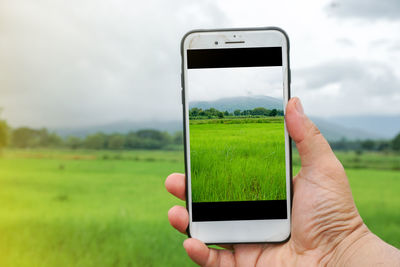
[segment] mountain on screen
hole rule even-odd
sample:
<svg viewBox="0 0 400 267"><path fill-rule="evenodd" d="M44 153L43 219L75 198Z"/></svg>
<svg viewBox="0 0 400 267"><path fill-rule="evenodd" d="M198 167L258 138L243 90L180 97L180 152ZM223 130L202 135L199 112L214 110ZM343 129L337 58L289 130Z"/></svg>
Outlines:
<svg viewBox="0 0 400 267"><path fill-rule="evenodd" d="M194 101L189 103L189 108L195 108L193 107L204 109L214 108L221 111L225 111L232 112L237 109L244 110L250 110L259 107L263 107L267 109L274 109L283 110L283 103L281 99L279 99L267 96L244 96L240 97L235 97L223 98L212 101Z"/></svg>

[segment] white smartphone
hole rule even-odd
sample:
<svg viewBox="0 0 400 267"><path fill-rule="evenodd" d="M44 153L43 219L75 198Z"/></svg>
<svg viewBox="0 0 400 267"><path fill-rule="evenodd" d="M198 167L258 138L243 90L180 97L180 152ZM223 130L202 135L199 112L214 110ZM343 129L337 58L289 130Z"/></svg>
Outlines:
<svg viewBox="0 0 400 267"><path fill-rule="evenodd" d="M184 36L181 43L182 65L182 95L184 127L185 164L187 192L186 203L190 218L187 234L209 244L267 242L283 242L289 240L291 225L291 195L292 181L291 146L284 119L285 109L290 93L289 41L285 32L277 27L262 28L205 30L194 30Z"/></svg>

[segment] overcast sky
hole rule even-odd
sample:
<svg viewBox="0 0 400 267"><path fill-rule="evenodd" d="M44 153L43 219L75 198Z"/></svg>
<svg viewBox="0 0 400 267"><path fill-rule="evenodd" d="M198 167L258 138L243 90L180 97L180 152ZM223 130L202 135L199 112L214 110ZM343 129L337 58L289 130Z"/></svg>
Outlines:
<svg viewBox="0 0 400 267"><path fill-rule="evenodd" d="M180 61L179 46L182 35L193 28L279 26L288 32L291 44L292 94L301 97L307 114L321 116L369 114L400 114L400 1L396 0L288 1L241 1L227 0L197 1L193 0L145 1L119 0L113 1L95 0L61 1L0 0L0 105L3 109L2 115L13 127L24 125L35 127L74 127L103 124L123 120L135 121L149 119L176 120L181 119L180 82Z"/></svg>
<svg viewBox="0 0 400 267"><path fill-rule="evenodd" d="M188 86L186 93L189 102L196 101L213 101L218 99L225 98L248 96L268 96L283 100L283 70L281 66L270 67L216 68L188 69Z"/></svg>

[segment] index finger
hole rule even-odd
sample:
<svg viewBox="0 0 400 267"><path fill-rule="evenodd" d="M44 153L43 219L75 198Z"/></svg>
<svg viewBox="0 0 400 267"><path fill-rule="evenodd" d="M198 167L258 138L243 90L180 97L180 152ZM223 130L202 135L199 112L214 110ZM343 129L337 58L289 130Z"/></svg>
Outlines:
<svg viewBox="0 0 400 267"><path fill-rule="evenodd" d="M170 175L169 175L166 180L165 182L165 186L168 192L169 192L175 196L182 200L186 199L185 175L183 174L178 173L174 173Z"/></svg>

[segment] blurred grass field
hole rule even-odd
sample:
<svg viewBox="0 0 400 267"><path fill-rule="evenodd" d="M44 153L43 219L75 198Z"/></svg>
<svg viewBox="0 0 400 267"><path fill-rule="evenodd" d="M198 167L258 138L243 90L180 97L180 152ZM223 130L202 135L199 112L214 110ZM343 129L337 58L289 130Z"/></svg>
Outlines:
<svg viewBox="0 0 400 267"><path fill-rule="evenodd" d="M196 120L190 121L190 154L192 190L192 196L193 202L241 201L262 200L286 200L285 167L284 123L283 118L274 118L259 118L266 123L252 122L246 122L252 119L243 119L225 120L202 120Z"/></svg>
<svg viewBox="0 0 400 267"><path fill-rule="evenodd" d="M185 236L172 229L167 220L167 211L172 205L184 203L175 199L167 193L164 187L165 177L172 172L184 172L183 153L179 151L101 151L41 150L5 150L0 160L0 266L194 266L186 255L182 246ZM400 172L396 170L364 169L346 169L358 209L369 228L386 241L400 248ZM384 161L385 155L373 154L359 155L360 164L374 156ZM387 155L393 164L400 163L400 156ZM339 158L353 155L343 153Z"/></svg>
<svg viewBox="0 0 400 267"><path fill-rule="evenodd" d="M183 152L149 151L126 152L48 151L16 151L5 151L0 161L0 266L190 266L191 264L182 247L184 236L173 230L167 219L167 211L173 204L185 204L170 196L164 188L164 181L167 175L174 171L183 172Z"/></svg>

